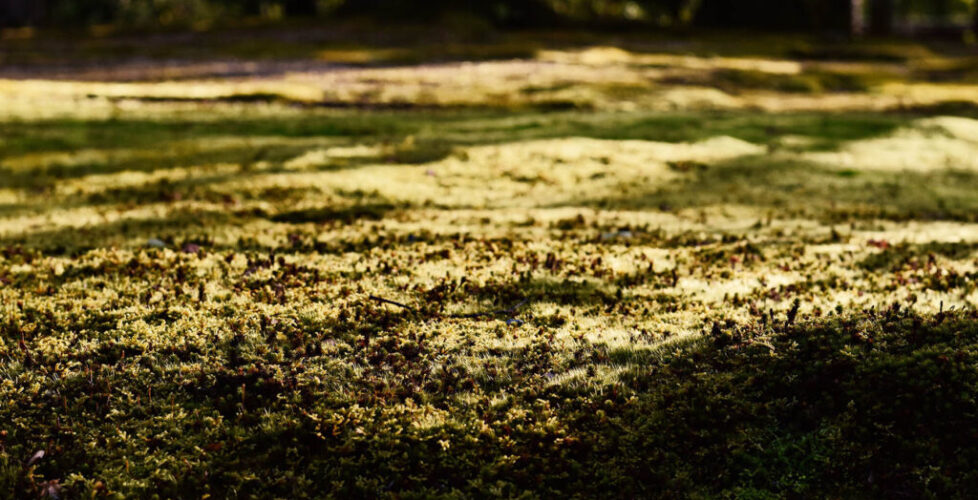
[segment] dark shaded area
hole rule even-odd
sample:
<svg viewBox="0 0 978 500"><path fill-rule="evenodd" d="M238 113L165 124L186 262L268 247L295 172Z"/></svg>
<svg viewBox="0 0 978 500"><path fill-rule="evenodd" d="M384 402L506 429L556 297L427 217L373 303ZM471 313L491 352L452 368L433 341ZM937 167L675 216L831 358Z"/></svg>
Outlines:
<svg viewBox="0 0 978 500"><path fill-rule="evenodd" d="M560 18L547 0L493 0L460 2L453 0L431 0L422 2L399 0L358 0L345 2L333 13L338 16L368 16L398 22L406 20L427 21L450 13L467 15L487 20L495 24L513 27L547 24L554 24Z"/></svg>
<svg viewBox="0 0 978 500"><path fill-rule="evenodd" d="M924 244L912 244L904 243L891 247L888 242L881 244L885 247L881 252L868 256L860 262L859 266L868 271L875 272L889 272L898 271L906 268L915 269L932 267L935 263L937 256L957 260L968 257L978 249L978 244L965 242L935 242Z"/></svg>
<svg viewBox="0 0 978 500"><path fill-rule="evenodd" d="M792 310L757 314L747 323L714 323L705 339L657 353L579 341L560 354L546 335L524 345L480 351L481 373L446 353L424 333L394 330L415 319L409 312L364 304L335 318L302 321L258 320L253 334L232 334L205 344L180 342L152 347L122 338L106 338L94 348L78 351L74 359L99 375L49 381L69 403L59 415L46 409L62 399L42 390L0 408L0 416L30 418L37 432L50 438L59 451L31 469L35 478L63 477L72 472L94 477L117 464L103 461L102 450L61 429L58 415L90 430L86 437L102 439L119 431L140 432L148 452L190 458L206 465L126 491L183 497L201 494L309 497L307 481L318 483L316 494L356 497L389 494L401 496L478 495L501 492L561 496L850 497L950 497L977 487L978 438L972 429L978 410L973 394L978 388L978 318L974 313L917 314L898 306L815 318ZM0 325L2 338L22 338L20 324L31 323L49 332L99 328L116 323L116 315L91 309L58 316L28 310ZM130 387L120 363L130 358L153 367L205 361L198 372L155 378L151 401L109 401L108 387ZM624 363L627 370L596 397L592 388L548 384L554 375L590 365L609 368ZM335 357L332 371L318 374L343 389L324 393L300 382L290 364ZM385 410L406 400L449 411L456 424L417 428L414 413ZM8 493L37 491L18 462L0 464L0 490ZM26 349L10 355L36 371L65 361L44 357L29 334ZM254 262L255 267L270 265L277 280L321 280L298 266ZM13 456L29 456L38 433L5 435L5 446ZM174 403L221 421L205 426L196 418L162 419ZM278 362L253 363L255 355L271 348L280 355ZM110 429L97 425L111 410L126 416ZM179 313L161 305L147 320L163 321ZM138 274L147 263L134 260L117 271ZM339 348L328 354L322 351L323 334ZM64 491L79 496L91 494L87 486ZM180 434L180 439L154 438L163 432ZM271 425L262 416L272 414L282 419ZM304 481L277 481L285 473ZM462 392L473 396L464 403L455 397ZM192 273L182 284L196 286ZM193 304L193 295L178 299Z"/></svg>
<svg viewBox="0 0 978 500"><path fill-rule="evenodd" d="M279 213L268 218L275 222L298 224L307 223L322 224L331 222L350 223L357 220L380 220L388 213L398 208L395 204L380 202L382 203L370 203L356 204L351 206L325 207L292 211Z"/></svg>
<svg viewBox="0 0 978 500"><path fill-rule="evenodd" d="M946 0L928 3L890 0L786 0L775 2L764 0L639 0L631 3L620 0L584 0L572 2L549 0L496 0L474 1L429 0L421 2L408 0L351 0L332 2L305 0L232 1L226 0L0 0L0 26L48 25L71 27L110 23L131 27L192 27L196 25L230 24L235 20L263 19L272 22L285 18L368 18L389 23L420 22L468 23L477 30L492 26L506 28L567 26L597 28L629 26L640 28L664 27L679 28L689 27L751 29L779 31L802 31L843 34L864 32L867 24L871 33L885 36L893 34L899 21L923 14L946 22L936 32L958 33L970 27L948 25L947 21L969 8L966 3Z"/></svg>
<svg viewBox="0 0 978 500"><path fill-rule="evenodd" d="M814 30L847 33L851 26L851 0L828 0L815 2L803 0L787 0L774 2L767 0L705 0L696 12L693 23L699 26L715 28L747 28L789 31L801 31Z"/></svg>
<svg viewBox="0 0 978 500"><path fill-rule="evenodd" d="M923 116L933 116L944 115L959 116L973 118L978 118L978 104L968 101L950 101L924 106L911 106L903 107L895 112L903 114L915 114Z"/></svg>
<svg viewBox="0 0 978 500"><path fill-rule="evenodd" d="M690 84L698 84L712 86L733 94L746 90L766 90L790 93L810 94L828 92L865 92L871 87L872 79L859 75L821 71L810 71L787 75L766 73L759 71L725 69L719 70L694 78L664 80L669 83Z"/></svg>
<svg viewBox="0 0 978 500"><path fill-rule="evenodd" d="M871 31L878 35L891 35L893 31L895 2L892 0L876 0L870 3L869 10L869 15Z"/></svg>
<svg viewBox="0 0 978 500"><path fill-rule="evenodd" d="M131 148L147 148L164 142L223 136L254 137L357 137L401 133L396 123L382 114L348 114L343 115L304 115L295 119L208 119L184 120L118 119L86 120L72 119L22 122L6 121L0 124L0 133L6 138L1 151L5 156L18 154L118 147L121 143Z"/></svg>
<svg viewBox="0 0 978 500"><path fill-rule="evenodd" d="M541 302L551 302L562 305L581 306L611 306L622 298L615 295L615 291L598 280L577 279L550 277L532 277L529 273L514 279L506 279L492 280L482 284L447 282L425 292L423 298L425 303L443 308L447 303L469 301L473 299L479 304L488 304L492 308L507 309L517 305L526 306Z"/></svg>
<svg viewBox="0 0 978 500"><path fill-rule="evenodd" d="M307 151L309 147L280 145L275 147L253 147L243 146L204 151L183 152L171 155L147 156L135 155L129 158L125 155L100 161L85 162L78 164L55 164L27 171L0 166L0 186L43 193L49 191L60 181L92 175L106 175L125 171L146 172L193 166L199 167L196 177L176 182L161 180L157 184L138 187L112 188L100 194L89 197L87 201L94 204L119 202L160 201L171 200L175 196L187 195L187 191L198 191L210 184L237 176L253 175L257 172L248 170L255 162L264 161L276 164ZM238 164L241 172L234 174L208 174L210 166L222 163Z"/></svg>
<svg viewBox="0 0 978 500"><path fill-rule="evenodd" d="M969 394L978 382L975 313L922 316L895 305L888 309L795 324L797 309L782 315L762 315L753 325L715 324L708 345L658 366L635 368L624 384L653 394L638 397L642 402L612 421L626 424L623 450L676 450L667 454L683 465L665 467L680 477L684 468L707 491L747 494L870 496L953 496L978 484L978 477L967 464L978 457L978 438L969 429L969 421L978 414L978 406ZM669 459L626 453L624 457L610 459L641 477ZM653 411L663 419L642 417Z"/></svg>

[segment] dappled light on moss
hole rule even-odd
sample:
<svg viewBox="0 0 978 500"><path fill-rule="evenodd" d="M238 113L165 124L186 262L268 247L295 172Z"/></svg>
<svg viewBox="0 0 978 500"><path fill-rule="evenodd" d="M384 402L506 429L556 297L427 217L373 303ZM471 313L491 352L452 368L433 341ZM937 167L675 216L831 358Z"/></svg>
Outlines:
<svg viewBox="0 0 978 500"><path fill-rule="evenodd" d="M973 435L978 277L978 130L970 59L908 42L837 44L759 36L736 45L706 36L674 43L625 35L616 43L588 36L563 42L525 32L490 40L397 47L295 41L264 47L250 40L201 50L255 61L179 62L161 69L126 61L64 77L56 64L36 80L0 80L0 401L0 496L36 496L55 483L66 497L304 497L655 496L733 497L950 495L975 481ZM311 59L275 62L266 52ZM108 57L109 45L93 45L94 57Z"/></svg>

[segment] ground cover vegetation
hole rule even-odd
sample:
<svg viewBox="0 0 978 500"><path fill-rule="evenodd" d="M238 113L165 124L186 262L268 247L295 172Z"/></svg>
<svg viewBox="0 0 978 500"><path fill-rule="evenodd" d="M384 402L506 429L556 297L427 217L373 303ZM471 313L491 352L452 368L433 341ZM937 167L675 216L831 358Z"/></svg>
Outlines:
<svg viewBox="0 0 978 500"><path fill-rule="evenodd" d="M235 38L213 33L207 54L177 42L169 66L125 59L114 37L72 43L84 58L4 67L0 94L0 495L15 497L555 497L965 497L976 485L978 386L978 61L960 48L895 41L840 45L801 38L756 39L736 44L720 36L673 41L635 35L600 44L597 38L520 33L480 42L349 47L321 39L270 38L264 45L290 51L289 62L254 54ZM5 46L4 57L25 61L51 40L24 40Z"/></svg>

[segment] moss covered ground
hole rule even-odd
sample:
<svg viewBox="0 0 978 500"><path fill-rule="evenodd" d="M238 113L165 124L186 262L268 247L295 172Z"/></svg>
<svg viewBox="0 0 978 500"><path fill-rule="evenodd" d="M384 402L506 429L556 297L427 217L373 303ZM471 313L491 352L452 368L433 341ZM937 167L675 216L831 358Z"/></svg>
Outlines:
<svg viewBox="0 0 978 500"><path fill-rule="evenodd" d="M978 401L978 62L966 49L891 42L843 45L805 40L658 39L520 34L499 40L355 47L309 36L248 43L279 55L243 51L240 38L171 44L169 60L127 59L126 39L85 39L72 45L77 55L40 57L58 40L12 41L2 50L0 90L0 496L80 498L535 497L966 497L978 487Z"/></svg>

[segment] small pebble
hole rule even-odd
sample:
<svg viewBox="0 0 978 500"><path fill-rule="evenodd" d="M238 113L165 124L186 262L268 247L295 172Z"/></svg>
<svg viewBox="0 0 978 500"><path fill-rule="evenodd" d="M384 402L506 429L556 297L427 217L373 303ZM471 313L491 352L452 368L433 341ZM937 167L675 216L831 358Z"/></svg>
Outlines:
<svg viewBox="0 0 978 500"><path fill-rule="evenodd" d="M632 231L621 231L604 233L600 236L604 240L608 240L617 238L626 239L630 239L633 235Z"/></svg>
<svg viewBox="0 0 978 500"><path fill-rule="evenodd" d="M154 248L164 248L166 247L166 243L159 239L155 238L150 238L147 242L147 246Z"/></svg>

